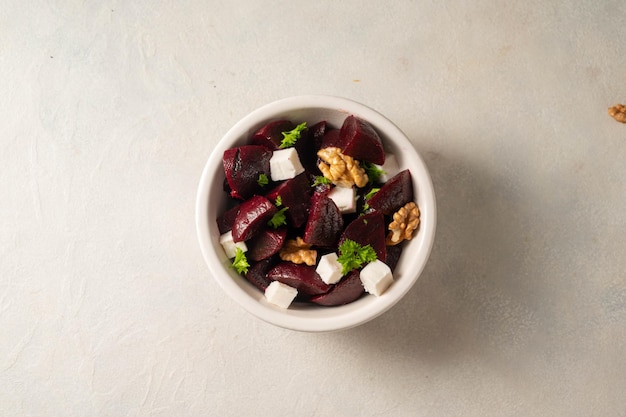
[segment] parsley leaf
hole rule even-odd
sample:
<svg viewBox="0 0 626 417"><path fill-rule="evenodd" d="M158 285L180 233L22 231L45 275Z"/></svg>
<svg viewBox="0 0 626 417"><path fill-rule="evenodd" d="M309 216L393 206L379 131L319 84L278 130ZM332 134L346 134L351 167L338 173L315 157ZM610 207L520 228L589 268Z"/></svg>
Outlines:
<svg viewBox="0 0 626 417"><path fill-rule="evenodd" d="M281 149L289 147L294 146L297 141L301 136L301 132L306 128L306 122L303 122L295 127L292 131L282 132L283 138L280 145Z"/></svg>
<svg viewBox="0 0 626 417"><path fill-rule="evenodd" d="M250 266L244 252L241 248L237 247L234 259L233 258L232 266L239 274L243 274L247 273Z"/></svg>
<svg viewBox="0 0 626 417"><path fill-rule="evenodd" d="M365 161L361 161L361 166L365 171L368 176L369 182L372 183L378 181L378 180L382 175L387 173L378 166L370 162Z"/></svg>
<svg viewBox="0 0 626 417"><path fill-rule="evenodd" d="M288 208L289 207L284 207L277 212L276 212L268 222L268 225L272 226L275 229L283 225L286 225L286 219L285 212Z"/></svg>
<svg viewBox="0 0 626 417"><path fill-rule="evenodd" d="M379 190L380 192L380 188L373 188L365 195L365 198L366 200L371 199Z"/></svg>
<svg viewBox="0 0 626 417"><path fill-rule="evenodd" d="M365 202L363 206L363 212L365 212L370 209L370 207L367 201L373 197L380 189L381 188L372 188L364 197Z"/></svg>
<svg viewBox="0 0 626 417"><path fill-rule="evenodd" d="M312 185L312 187L314 187L320 185L326 185L331 184L331 180L323 176L316 176Z"/></svg>
<svg viewBox="0 0 626 417"><path fill-rule="evenodd" d="M365 264L376 260L377 258L376 253L370 244L363 246L353 240L347 239L339 246L339 255L337 260L342 266L342 274L345 275L351 271L359 268Z"/></svg>
<svg viewBox="0 0 626 417"><path fill-rule="evenodd" d="M282 204L282 197L279 195L278 194L275 200L275 205L276 207L280 207Z"/></svg>
<svg viewBox="0 0 626 417"><path fill-rule="evenodd" d="M257 182L259 185L259 186L263 187L268 184L269 184L269 179L266 174L262 173L258 176Z"/></svg>

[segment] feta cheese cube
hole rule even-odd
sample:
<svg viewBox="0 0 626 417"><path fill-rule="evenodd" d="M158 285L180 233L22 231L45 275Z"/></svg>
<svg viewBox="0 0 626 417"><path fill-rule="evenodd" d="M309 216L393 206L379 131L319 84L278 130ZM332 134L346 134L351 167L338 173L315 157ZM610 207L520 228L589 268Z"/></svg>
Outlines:
<svg viewBox="0 0 626 417"><path fill-rule="evenodd" d="M323 281L327 284L334 284L341 280L342 274L342 265L337 261L338 257L336 253L332 252L327 254L320 257L320 260L316 268L316 271Z"/></svg>
<svg viewBox="0 0 626 417"><path fill-rule="evenodd" d="M266 298L268 302L277 306L284 309L288 308L295 298L298 293L297 289L282 283L278 281L274 281L269 284L264 293Z"/></svg>
<svg viewBox="0 0 626 417"><path fill-rule="evenodd" d="M379 177L378 181L384 183L400 172L400 169L396 158L394 154L387 153L385 157L385 161L382 166L376 165L377 168L381 169L384 173Z"/></svg>
<svg viewBox="0 0 626 417"><path fill-rule="evenodd" d="M354 187L334 186L330 191L327 196L332 199L335 203L339 209L341 213L352 213L356 212L356 191Z"/></svg>
<svg viewBox="0 0 626 417"><path fill-rule="evenodd" d="M301 163L297 152L295 148L291 147L285 149L275 150L270 160L270 165L271 179L274 181L279 181L292 178L305 171Z"/></svg>
<svg viewBox="0 0 626 417"><path fill-rule="evenodd" d="M230 231L225 233L220 236L219 241L223 248L228 258L234 258L236 253L236 247L240 248L244 253L248 250L247 246L244 241L234 243L232 235L232 231Z"/></svg>
<svg viewBox="0 0 626 417"><path fill-rule="evenodd" d="M362 269L360 273L360 278L364 287L367 292L376 296L383 294L393 281L393 278L391 270L385 263L377 259L376 261L371 262Z"/></svg>

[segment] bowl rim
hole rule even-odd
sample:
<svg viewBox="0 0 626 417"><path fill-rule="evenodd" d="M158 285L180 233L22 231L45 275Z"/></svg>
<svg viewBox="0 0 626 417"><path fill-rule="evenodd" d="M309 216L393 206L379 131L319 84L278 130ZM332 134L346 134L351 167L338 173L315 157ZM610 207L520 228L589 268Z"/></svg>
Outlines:
<svg viewBox="0 0 626 417"><path fill-rule="evenodd" d="M195 209L196 231L203 257L213 277L227 294L249 313L264 321L286 329L310 332L325 332L352 328L374 319L394 306L411 288L423 271L432 250L437 222L435 193L430 174L423 159L408 138L393 122L371 107L348 98L329 95L301 95L283 98L266 104L250 112L233 125L217 143L204 166L197 189ZM291 309L279 309L262 300L264 294L255 288L258 295L253 296L244 290L228 272L224 257L220 257L214 248L209 231L217 229L209 224L209 193L211 181L216 181L215 172L221 168L223 152L245 136L249 136L256 126L276 118L282 114L308 109L326 109L355 115L369 122L386 137L393 137L394 144L402 146L404 152L408 152L412 162L420 172L415 172L411 167L411 174L419 176L421 198L419 203L422 220L426 215L428 220L420 223L420 233L424 234L421 244L422 248L411 262L415 271L412 279L397 280L384 295L376 298L376 302L363 303L359 308L325 307L313 307L328 312L318 317L312 317L296 312Z"/></svg>

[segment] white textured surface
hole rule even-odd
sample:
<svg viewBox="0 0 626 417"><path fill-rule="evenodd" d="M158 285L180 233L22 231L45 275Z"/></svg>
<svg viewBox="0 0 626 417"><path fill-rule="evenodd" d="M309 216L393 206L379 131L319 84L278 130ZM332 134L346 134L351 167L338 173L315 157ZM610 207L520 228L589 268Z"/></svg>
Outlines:
<svg viewBox="0 0 626 417"><path fill-rule="evenodd" d="M606 107L626 100L624 1L441 1L345 2L104 1L100 2L8 0L0 10L0 321L0 416L238 416L245 415L316 416L626 416L626 127L607 117ZM256 107L284 96L309 93L341 95L361 101L384 113L409 135L428 163L438 195L439 227L432 257L424 273L407 298L383 316L354 330L329 334L304 334L272 327L247 314L225 296L209 276L196 242L193 213L197 180L215 143L233 123Z"/></svg>

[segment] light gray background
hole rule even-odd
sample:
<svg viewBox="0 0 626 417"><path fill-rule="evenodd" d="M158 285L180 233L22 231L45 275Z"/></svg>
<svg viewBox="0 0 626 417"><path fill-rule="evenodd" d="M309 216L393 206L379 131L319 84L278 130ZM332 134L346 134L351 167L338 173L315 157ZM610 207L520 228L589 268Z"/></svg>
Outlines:
<svg viewBox="0 0 626 417"><path fill-rule="evenodd" d="M626 127L607 116L607 107L626 100L626 10L624 1L244 1L8 1L0 11L0 416L455 416L626 416ZM237 120L255 108L281 97L309 93L338 95L361 101L386 115L406 132L431 169L439 206L438 233L430 262L409 295L384 316L353 330L329 334L304 334L276 328L255 319L228 298L208 274L194 234L194 199L200 173L216 142Z"/></svg>

